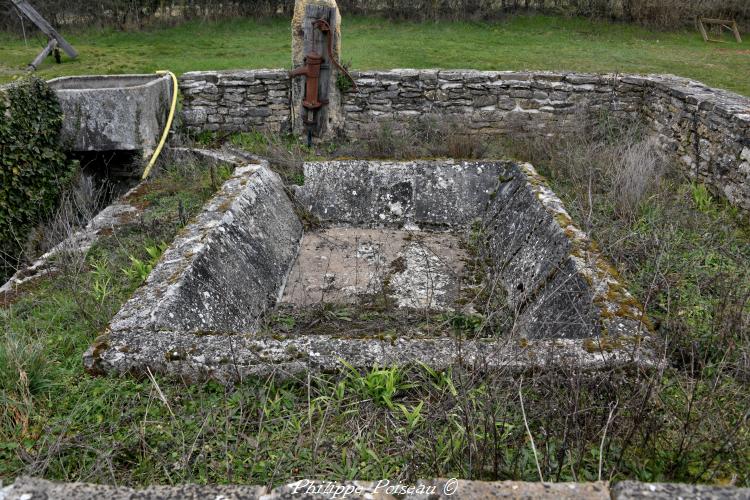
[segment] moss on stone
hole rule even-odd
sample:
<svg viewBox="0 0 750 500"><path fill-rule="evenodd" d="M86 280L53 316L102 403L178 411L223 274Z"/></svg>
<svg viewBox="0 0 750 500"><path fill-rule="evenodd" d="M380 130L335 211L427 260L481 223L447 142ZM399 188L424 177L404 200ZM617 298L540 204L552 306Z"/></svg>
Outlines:
<svg viewBox="0 0 750 500"><path fill-rule="evenodd" d="M613 339L606 335L603 335L597 338L588 338L583 340L583 348L590 354L604 352L610 353L617 349L621 349L623 345L619 338Z"/></svg>

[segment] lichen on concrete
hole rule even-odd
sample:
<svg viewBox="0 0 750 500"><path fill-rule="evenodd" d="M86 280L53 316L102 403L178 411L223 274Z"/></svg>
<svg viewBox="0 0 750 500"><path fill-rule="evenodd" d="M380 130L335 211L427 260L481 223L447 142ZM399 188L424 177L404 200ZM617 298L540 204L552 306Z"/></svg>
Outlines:
<svg viewBox="0 0 750 500"><path fill-rule="evenodd" d="M85 76L63 77L51 80L48 84L57 94L64 116L63 127L61 131L61 143L72 151L138 151L151 152L156 148L166 123L173 89L171 77L165 75L119 75L115 76Z"/></svg>
<svg viewBox="0 0 750 500"><path fill-rule="evenodd" d="M185 335L245 332L253 330L260 315L275 304L296 253L302 227L286 194L280 178L269 169L266 162L255 161L235 169L234 174L208 203L201 214L188 226L165 252L143 286L139 288L113 319L105 333L84 356L85 366L96 372L105 357L116 371L125 357L142 355L146 358L183 359L180 349L155 343L156 350L149 350L149 337L164 331L178 331ZM131 340L121 342L124 335Z"/></svg>
<svg viewBox="0 0 750 500"><path fill-rule="evenodd" d="M334 226L306 233L301 242L300 251L285 287L281 302L306 307L323 303L355 303L365 296L384 294L396 301L397 306L416 309L449 310L455 306L464 272L464 261L469 258L455 233L444 231L405 230L386 228L364 228L345 226Z"/></svg>
<svg viewBox="0 0 750 500"><path fill-rule="evenodd" d="M445 159L401 162L354 160L323 162L309 162L304 165L305 185L297 189L297 198L320 220L342 223L373 225L434 225L459 227L467 225L480 216L497 183L497 164L490 162L463 162Z"/></svg>
<svg viewBox="0 0 750 500"><path fill-rule="evenodd" d="M650 322L643 312L643 308L627 290L615 270L585 233L575 226L560 200L530 164L508 164L501 178L501 185L485 216L485 230L488 235L488 250L495 264L497 274L508 292L512 305L519 311L518 328L524 336L532 338L549 337L594 338L604 335L652 336Z"/></svg>

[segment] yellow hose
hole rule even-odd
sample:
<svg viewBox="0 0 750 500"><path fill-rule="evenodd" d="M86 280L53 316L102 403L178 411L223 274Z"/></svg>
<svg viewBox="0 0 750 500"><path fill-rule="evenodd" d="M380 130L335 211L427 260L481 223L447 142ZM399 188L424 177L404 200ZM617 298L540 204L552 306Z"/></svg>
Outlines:
<svg viewBox="0 0 750 500"><path fill-rule="evenodd" d="M168 74L171 76L173 85L171 109L170 110L167 122L160 141L145 170L142 177L145 180L149 175L164 146L173 122L175 112L177 103L178 87L177 77L170 71L162 70L160 71L156 71L157 74Z"/></svg>

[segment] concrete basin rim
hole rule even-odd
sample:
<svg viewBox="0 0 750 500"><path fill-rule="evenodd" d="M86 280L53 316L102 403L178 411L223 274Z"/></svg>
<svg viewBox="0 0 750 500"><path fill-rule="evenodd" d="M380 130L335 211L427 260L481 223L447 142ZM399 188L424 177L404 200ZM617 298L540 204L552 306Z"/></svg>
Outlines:
<svg viewBox="0 0 750 500"><path fill-rule="evenodd" d="M147 73L145 74L132 74L127 74L87 75L72 75L59 77L48 80L47 84L56 92L83 93L118 90L123 91L141 89L145 89L158 84L163 80L171 79L168 74ZM144 80L148 78L150 80L145 82L132 85L111 85L103 86L99 85L81 88L57 88L57 84L64 84L70 82L94 82L98 81L103 83L114 82L120 80L135 79Z"/></svg>

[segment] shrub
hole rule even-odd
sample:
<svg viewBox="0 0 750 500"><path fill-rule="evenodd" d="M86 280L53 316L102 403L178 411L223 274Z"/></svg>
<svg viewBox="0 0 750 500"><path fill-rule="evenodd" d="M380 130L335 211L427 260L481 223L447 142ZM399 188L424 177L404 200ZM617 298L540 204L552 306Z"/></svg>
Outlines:
<svg viewBox="0 0 750 500"><path fill-rule="evenodd" d="M622 145L612 173L612 187L619 193L615 200L615 212L621 217L634 219L637 215L640 207L646 197L657 190L663 172L663 168L667 161L660 152L658 141L654 136L634 143L627 143Z"/></svg>
<svg viewBox="0 0 750 500"><path fill-rule="evenodd" d="M463 133L463 126L452 117L432 114L426 114L418 117L404 120L387 119L366 130L359 141L344 146L336 152L340 155L367 158L385 158L403 160L438 157L448 157L458 159L468 159L483 158L487 152L486 143L480 136Z"/></svg>
<svg viewBox="0 0 750 500"><path fill-rule="evenodd" d="M55 94L42 80L32 78L16 82L0 89L0 267L0 275L6 275L18 261L28 232L55 207L62 189L71 181L76 169L76 164L68 160L60 148L58 140L62 121L62 113Z"/></svg>
<svg viewBox="0 0 750 500"><path fill-rule="evenodd" d="M338 0L338 4L344 16L357 15L377 15L393 19L426 20L438 19L491 20L518 13L539 13L558 14L632 22L660 28L673 29L690 26L697 16L733 18L746 25L750 17L750 3L744 0L401 0ZM194 19L208 20L244 16L261 17L290 15L294 5L294 0L237 0L229 1L207 0L107 0L93 3L89 0L35 0L34 5L54 26L111 27L122 29L138 29L154 24L167 24ZM9 1L8 9L0 7L0 29L22 33L21 24Z"/></svg>

